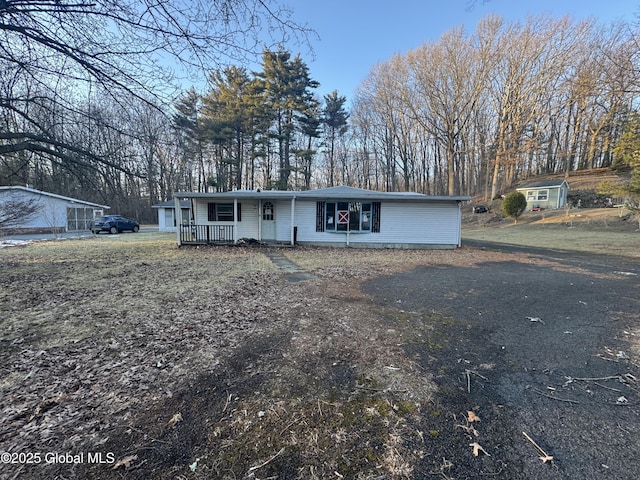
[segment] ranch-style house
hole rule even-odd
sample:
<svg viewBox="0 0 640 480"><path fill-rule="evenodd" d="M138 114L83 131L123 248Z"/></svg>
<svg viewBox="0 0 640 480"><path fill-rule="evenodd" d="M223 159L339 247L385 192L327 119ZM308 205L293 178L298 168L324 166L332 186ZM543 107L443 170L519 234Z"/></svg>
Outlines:
<svg viewBox="0 0 640 480"><path fill-rule="evenodd" d="M241 190L218 193L192 192L177 192L174 198L175 218L181 218L184 201L189 203L189 219L177 226L177 245L220 244L235 244L241 239L254 239L262 243L270 244L343 246L369 248L457 248L461 242L461 206L472 199L467 196L434 196L408 192L382 192L343 186L304 191L260 190Z"/></svg>

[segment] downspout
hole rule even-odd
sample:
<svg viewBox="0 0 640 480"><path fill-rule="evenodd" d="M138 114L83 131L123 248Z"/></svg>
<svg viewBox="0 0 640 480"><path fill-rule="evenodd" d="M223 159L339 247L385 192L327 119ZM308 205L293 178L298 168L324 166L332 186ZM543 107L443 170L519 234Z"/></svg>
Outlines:
<svg viewBox="0 0 640 480"><path fill-rule="evenodd" d="M181 237L182 225L181 208L180 201L178 197L174 196L174 217L176 220L177 244L179 248L181 245Z"/></svg>
<svg viewBox="0 0 640 480"><path fill-rule="evenodd" d="M262 211L262 199L259 199L258 212L258 221L259 219L258 226L258 239L261 243L262 239L262 224L263 218Z"/></svg>
<svg viewBox="0 0 640 480"><path fill-rule="evenodd" d="M347 224L346 239L346 247L349 247L350 245L350 220Z"/></svg>
<svg viewBox="0 0 640 480"><path fill-rule="evenodd" d="M462 202L458 200L457 202L458 206L458 216L457 220L458 226L458 242L457 247L460 248L461 246L461 210L462 206L461 204Z"/></svg>
<svg viewBox="0 0 640 480"><path fill-rule="evenodd" d="M295 224L294 226L295 220L295 195L294 195L291 200L291 223L290 240L291 246L295 246L294 238Z"/></svg>
<svg viewBox="0 0 640 480"><path fill-rule="evenodd" d="M234 198L234 225L233 238L234 244L236 244L238 240L238 230L237 211L238 202L237 204L237 198Z"/></svg>

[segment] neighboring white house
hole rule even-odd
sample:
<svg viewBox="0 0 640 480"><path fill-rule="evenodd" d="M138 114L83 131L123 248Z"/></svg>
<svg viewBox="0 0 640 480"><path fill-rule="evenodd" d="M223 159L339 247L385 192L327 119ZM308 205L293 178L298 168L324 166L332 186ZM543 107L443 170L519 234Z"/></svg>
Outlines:
<svg viewBox="0 0 640 480"><path fill-rule="evenodd" d="M159 204L153 205L152 208L157 209L159 231L164 232L175 232L177 225L175 213L175 200L171 200ZM181 214L180 218L182 223L189 223L190 202L184 199L181 203Z"/></svg>
<svg viewBox="0 0 640 480"><path fill-rule="evenodd" d="M554 180L539 181L523 184L515 190L524 194L527 201L527 206L526 210L553 209L558 209L564 207L567 201L567 193L569 189L568 183L563 179L558 179Z"/></svg>
<svg viewBox="0 0 640 480"><path fill-rule="evenodd" d="M33 202L39 207L37 212L25 219L19 225L13 225L10 229L30 231L41 231L54 232L88 230L90 221L97 216L103 215L105 210L111 208L107 206L37 190L32 188L19 186L0 186L0 203L19 201L20 202Z"/></svg>
<svg viewBox="0 0 640 480"><path fill-rule="evenodd" d="M461 204L471 200L469 196L431 196L408 192L381 192L341 186L309 191L243 190L220 193L178 192L175 196L175 208L181 208L185 199L189 204L189 221L181 224L177 234L178 244L236 243L240 238L251 238L267 243L303 244L337 246L392 248L454 248L461 245Z"/></svg>

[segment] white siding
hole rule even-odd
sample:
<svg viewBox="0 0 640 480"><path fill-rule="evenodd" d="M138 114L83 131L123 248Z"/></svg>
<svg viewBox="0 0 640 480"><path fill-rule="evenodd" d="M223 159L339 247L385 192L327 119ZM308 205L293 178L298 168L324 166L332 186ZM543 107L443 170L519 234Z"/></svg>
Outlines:
<svg viewBox="0 0 640 480"><path fill-rule="evenodd" d="M238 202L241 206L241 220L238 224L237 238L258 238L259 233L258 200L244 200ZM200 225L233 225L233 222L210 222L208 219L208 200L198 200L195 204L195 224ZM216 203L233 203L231 202L223 202L217 201Z"/></svg>
<svg viewBox="0 0 640 480"><path fill-rule="evenodd" d="M258 201L248 200L238 201L241 205L241 220L238 224L238 234L237 238L252 238L257 239L259 235L259 224L258 205Z"/></svg>
<svg viewBox="0 0 640 480"><path fill-rule="evenodd" d="M291 242L291 200L280 200L274 202L276 229L276 241L281 242Z"/></svg>
<svg viewBox="0 0 640 480"><path fill-rule="evenodd" d="M460 244L460 209L457 201L436 201L427 203L393 202L381 202L380 221L380 232L376 233L316 232L316 201L296 199L294 225L297 229L297 242L312 244L363 246L414 247L424 246L445 247L454 247ZM237 238L251 238L260 239L260 230L261 212L258 200L241 200L242 218L238 225ZM279 242L290 243L292 234L291 215L291 199L284 200L270 200L274 205L274 216L276 225L275 240ZM210 225L214 224L231 225L234 222L208 222L208 199L198 199L195 204L196 215L195 223L199 225Z"/></svg>
<svg viewBox="0 0 640 480"><path fill-rule="evenodd" d="M458 204L454 202L450 204L439 203L435 204L411 204L399 203L389 204L381 203L381 222L379 235L381 241L386 242L434 244L457 244L459 240L459 211Z"/></svg>
<svg viewBox="0 0 640 480"><path fill-rule="evenodd" d="M440 246L458 246L460 239L460 210L457 202L422 203L397 203L381 202L380 223L380 233L350 233L348 237L349 245L356 246L360 244L379 244L393 246L429 245ZM304 202L298 201L296 205L296 225L298 229L298 241L302 243L314 243L347 244L347 235L344 231L339 233L329 232L316 232L316 202Z"/></svg>
<svg viewBox="0 0 640 480"><path fill-rule="evenodd" d="M331 237L327 238L328 234L321 232L316 232L316 202L296 200L296 205L295 226L297 226L297 238L298 242L323 242L333 241Z"/></svg>
<svg viewBox="0 0 640 480"><path fill-rule="evenodd" d="M167 222L167 210L171 212L171 216L173 217L174 213L173 214L174 209L161 208L157 208L158 222L159 232L170 232L175 231L175 228L172 221L169 225Z"/></svg>
<svg viewBox="0 0 640 480"><path fill-rule="evenodd" d="M26 228L30 229L41 228L43 229L56 228L66 229L67 223L67 206L71 206L71 203L61 199L23 191L6 191L1 194L0 201L7 201L11 200L18 201L28 201L33 200L37 202L41 207L38 212L16 227L18 228Z"/></svg>

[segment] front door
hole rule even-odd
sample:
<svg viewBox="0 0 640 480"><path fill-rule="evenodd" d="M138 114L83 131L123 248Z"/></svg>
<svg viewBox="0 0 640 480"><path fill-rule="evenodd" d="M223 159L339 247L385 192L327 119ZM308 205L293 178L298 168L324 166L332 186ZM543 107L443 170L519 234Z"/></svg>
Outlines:
<svg viewBox="0 0 640 480"><path fill-rule="evenodd" d="M276 238L275 211L274 204L268 201L262 204L262 240L268 241L277 239Z"/></svg>

